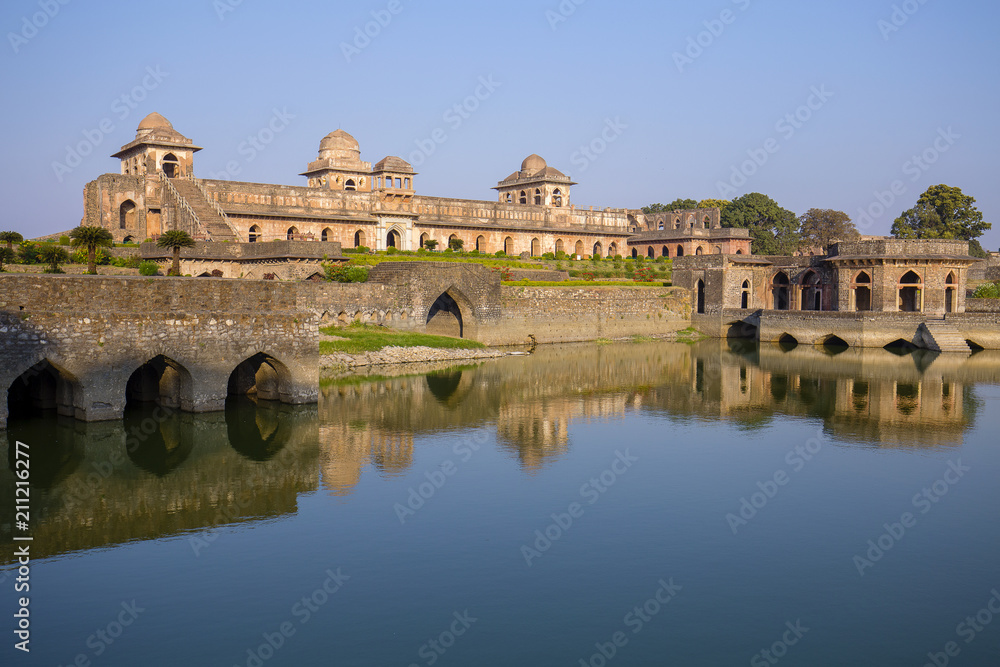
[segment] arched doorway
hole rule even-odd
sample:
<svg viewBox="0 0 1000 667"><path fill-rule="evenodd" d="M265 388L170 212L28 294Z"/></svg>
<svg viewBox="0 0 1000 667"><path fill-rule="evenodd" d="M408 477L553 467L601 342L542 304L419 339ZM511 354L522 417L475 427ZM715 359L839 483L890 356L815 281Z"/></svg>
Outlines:
<svg viewBox="0 0 1000 667"><path fill-rule="evenodd" d="M820 275L814 271L810 270L803 275L801 283L801 310L808 310L817 311L822 310L822 288Z"/></svg>
<svg viewBox="0 0 1000 667"><path fill-rule="evenodd" d="M595 257L602 257L602 253L603 249L601 244L602 243L598 242L594 244L593 249L592 255Z"/></svg>
<svg viewBox="0 0 1000 667"><path fill-rule="evenodd" d="M322 242L329 242L333 240L333 234L332 229L328 228L324 228L321 233L321 238Z"/></svg>
<svg viewBox="0 0 1000 667"><path fill-rule="evenodd" d="M650 260L655 258L655 249L651 246L650 245L647 249L647 256Z"/></svg>
<svg viewBox="0 0 1000 667"><path fill-rule="evenodd" d="M483 235L479 235L476 239L475 246L475 250L482 253L486 251L486 242L485 244L486 239Z"/></svg>
<svg viewBox="0 0 1000 667"><path fill-rule="evenodd" d="M537 257L541 255L541 249L540 242L538 238L533 238L531 242L531 257Z"/></svg>
<svg viewBox="0 0 1000 667"><path fill-rule="evenodd" d="M613 257L618 257L618 248L616 243L612 243L609 247L608 252L608 256Z"/></svg>
<svg viewBox="0 0 1000 667"><path fill-rule="evenodd" d="M228 396L233 397L248 397L252 399L290 402L290 374L286 366L274 358L264 353L257 353L240 363L231 374L228 383Z"/></svg>
<svg viewBox="0 0 1000 667"><path fill-rule="evenodd" d="M950 272L946 279L945 296L945 313L951 313L955 312L957 297L957 281L954 272Z"/></svg>
<svg viewBox="0 0 1000 667"><path fill-rule="evenodd" d="M638 252L636 248L632 248L632 250L631 254L633 259L636 259L638 256Z"/></svg>
<svg viewBox="0 0 1000 667"><path fill-rule="evenodd" d="M669 257L669 250L667 246L663 246L661 250L661 257Z"/></svg>
<svg viewBox="0 0 1000 667"><path fill-rule="evenodd" d="M504 239L504 245L503 249L505 254L509 255L513 254L514 250L513 243L513 239L509 236Z"/></svg>
<svg viewBox="0 0 1000 667"><path fill-rule="evenodd" d="M401 235L397 230L393 229L387 233L386 240L386 248L395 248L399 249L401 245Z"/></svg>
<svg viewBox="0 0 1000 667"><path fill-rule="evenodd" d="M261 239L261 230L259 226L254 225L249 228L248 234L248 242L253 243L259 242Z"/></svg>
<svg viewBox="0 0 1000 667"><path fill-rule="evenodd" d="M286 239L290 241L295 240L296 236L298 236L299 232L297 227L293 226L288 228L286 232Z"/></svg>
<svg viewBox="0 0 1000 667"><path fill-rule="evenodd" d="M76 416L74 398L76 391L76 380L71 375L45 359L37 363L23 373L9 386L7 394L8 420L36 417L51 411L64 416Z"/></svg>
<svg viewBox="0 0 1000 667"><path fill-rule="evenodd" d="M429 310L426 320L426 333L462 338L464 333L464 325L462 312L457 302L448 292L439 295Z"/></svg>
<svg viewBox="0 0 1000 667"><path fill-rule="evenodd" d="M354 235L354 247L357 248L365 246L366 241L366 237L365 232L361 230L357 230Z"/></svg>
<svg viewBox="0 0 1000 667"><path fill-rule="evenodd" d="M871 310L871 277L869 273L862 271L855 276L851 286L854 293L855 311L867 311Z"/></svg>
<svg viewBox="0 0 1000 667"><path fill-rule="evenodd" d="M134 228L136 204L131 200L126 200L119 208L119 228L122 230L130 229Z"/></svg>
<svg viewBox="0 0 1000 667"><path fill-rule="evenodd" d="M562 198L562 194L560 189L554 189L552 197L552 205L556 207L561 207L563 204Z"/></svg>
<svg viewBox="0 0 1000 667"><path fill-rule="evenodd" d="M578 240L575 245L575 255L582 256L584 252L584 245L582 240Z"/></svg>
<svg viewBox="0 0 1000 667"><path fill-rule="evenodd" d="M701 314L705 314L705 284L703 280L699 279L696 285L696 293L697 313Z"/></svg>
<svg viewBox="0 0 1000 667"><path fill-rule="evenodd" d="M898 288L899 297L898 300L898 309L902 312L922 312L923 308L923 300L922 295L923 283L921 278L915 271L908 271L901 277Z"/></svg>
<svg viewBox="0 0 1000 667"><path fill-rule="evenodd" d="M676 257L680 257L684 256L684 249L682 245L678 245L677 248Z"/></svg>
<svg viewBox="0 0 1000 667"><path fill-rule="evenodd" d="M782 271L776 274L772 281L772 304L774 310L787 310L790 308L789 295L789 288L790 282L786 273Z"/></svg>
<svg viewBox="0 0 1000 667"><path fill-rule="evenodd" d="M135 407L145 404L154 404L173 409L189 410L193 408L191 375L181 364L163 355L158 355L142 365L131 374L126 386L126 407Z"/></svg>
<svg viewBox="0 0 1000 667"><path fill-rule="evenodd" d="M564 243L562 239L557 239L555 243L555 253L564 252Z"/></svg>
<svg viewBox="0 0 1000 667"><path fill-rule="evenodd" d="M750 284L749 280L744 280L741 287L741 309L748 309L750 301Z"/></svg>
<svg viewBox="0 0 1000 667"><path fill-rule="evenodd" d="M698 246L695 253L697 255L702 255L703 253L703 248L700 246Z"/></svg>
<svg viewBox="0 0 1000 667"><path fill-rule="evenodd" d="M419 240L419 247L424 248L426 247L426 242L430 239L429 234L425 232L420 235Z"/></svg>

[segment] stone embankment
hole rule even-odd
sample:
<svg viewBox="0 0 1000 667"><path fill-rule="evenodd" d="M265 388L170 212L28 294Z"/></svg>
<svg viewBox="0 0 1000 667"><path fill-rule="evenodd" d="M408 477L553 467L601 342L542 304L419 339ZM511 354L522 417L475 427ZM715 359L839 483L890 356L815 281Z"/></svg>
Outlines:
<svg viewBox="0 0 1000 667"><path fill-rule="evenodd" d="M478 360L525 354L524 352L498 349L439 349L421 346L413 347L398 347L392 346L378 351L359 354L336 353L320 356L320 367L324 369L339 368L355 368L379 365L388 365L459 360Z"/></svg>

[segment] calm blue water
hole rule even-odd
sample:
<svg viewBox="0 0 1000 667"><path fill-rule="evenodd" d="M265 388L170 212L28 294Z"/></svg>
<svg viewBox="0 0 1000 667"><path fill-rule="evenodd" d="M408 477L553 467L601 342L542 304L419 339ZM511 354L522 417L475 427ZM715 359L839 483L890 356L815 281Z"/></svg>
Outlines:
<svg viewBox="0 0 1000 667"><path fill-rule="evenodd" d="M13 450L0 477L2 660L4 665L344 665L854 665L1000 665L1000 604L1000 357L985 352L966 359L853 351L740 347L712 341L694 345L647 343L540 348L535 355L428 375L327 383L319 406L296 408L243 404L221 414L156 419L151 411L131 413L125 423L83 424L48 416L12 425L6 436L30 443L32 472L31 654L14 650Z"/></svg>

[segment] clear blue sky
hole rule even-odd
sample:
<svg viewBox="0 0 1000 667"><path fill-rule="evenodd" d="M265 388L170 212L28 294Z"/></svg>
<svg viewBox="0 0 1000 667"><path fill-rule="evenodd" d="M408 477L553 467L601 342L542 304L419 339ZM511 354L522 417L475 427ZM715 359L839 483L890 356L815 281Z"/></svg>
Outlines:
<svg viewBox="0 0 1000 667"><path fill-rule="evenodd" d="M981 1L906 0L895 18L893 1L712 0L689 2L609 2L605 0L488 3L369 0L353 3L301 0L178 0L174 2L5 0L0 11L5 158L0 164L1 227L33 236L68 229L81 221L83 184L119 166L109 155L134 138L136 124L150 111L160 112L204 150L195 157L196 176L219 175L231 161L240 169L234 180L303 185L299 174L316 155L320 138L340 126L359 140L365 161L395 154L417 163L416 188L420 194L493 200L491 188L535 152L579 182L572 195L577 206L635 207L682 198L719 197L721 182L735 186L724 194L764 193L799 214L812 207L841 209L858 221L862 207L879 214L879 192L888 209L862 226L864 233L887 234L894 218L931 185L946 182L975 197L988 222L1000 222L995 159L998 143L1000 3ZM280 129L259 152L243 142L269 125L276 111L295 116L274 124ZM67 145L94 149L66 174L52 165L67 162ZM371 42L345 56L344 49L375 17L387 25L370 24ZM980 239L988 250L1000 248L1000 224ZM435 150L415 155L420 141ZM592 160L579 150L592 145Z"/></svg>

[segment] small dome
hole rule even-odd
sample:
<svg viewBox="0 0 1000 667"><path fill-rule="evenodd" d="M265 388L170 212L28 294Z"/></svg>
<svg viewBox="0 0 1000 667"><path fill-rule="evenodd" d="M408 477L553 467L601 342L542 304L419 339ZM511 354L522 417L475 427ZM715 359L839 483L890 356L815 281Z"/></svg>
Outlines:
<svg viewBox="0 0 1000 667"><path fill-rule="evenodd" d="M409 173L413 172L412 166L404 160L396 156L388 156L377 163L373 170L374 172L387 171Z"/></svg>
<svg viewBox="0 0 1000 667"><path fill-rule="evenodd" d="M358 142L348 133L339 129L325 136L321 141L319 149L319 156L321 159L332 158L339 158L360 159L360 147Z"/></svg>
<svg viewBox="0 0 1000 667"><path fill-rule="evenodd" d="M163 116L156 112L148 114L138 125L137 131L159 129L173 129L171 123Z"/></svg>
<svg viewBox="0 0 1000 667"><path fill-rule="evenodd" d="M523 160L521 167L521 171L529 174L533 174L545 168L547 165L546 161L537 154L532 154Z"/></svg>

